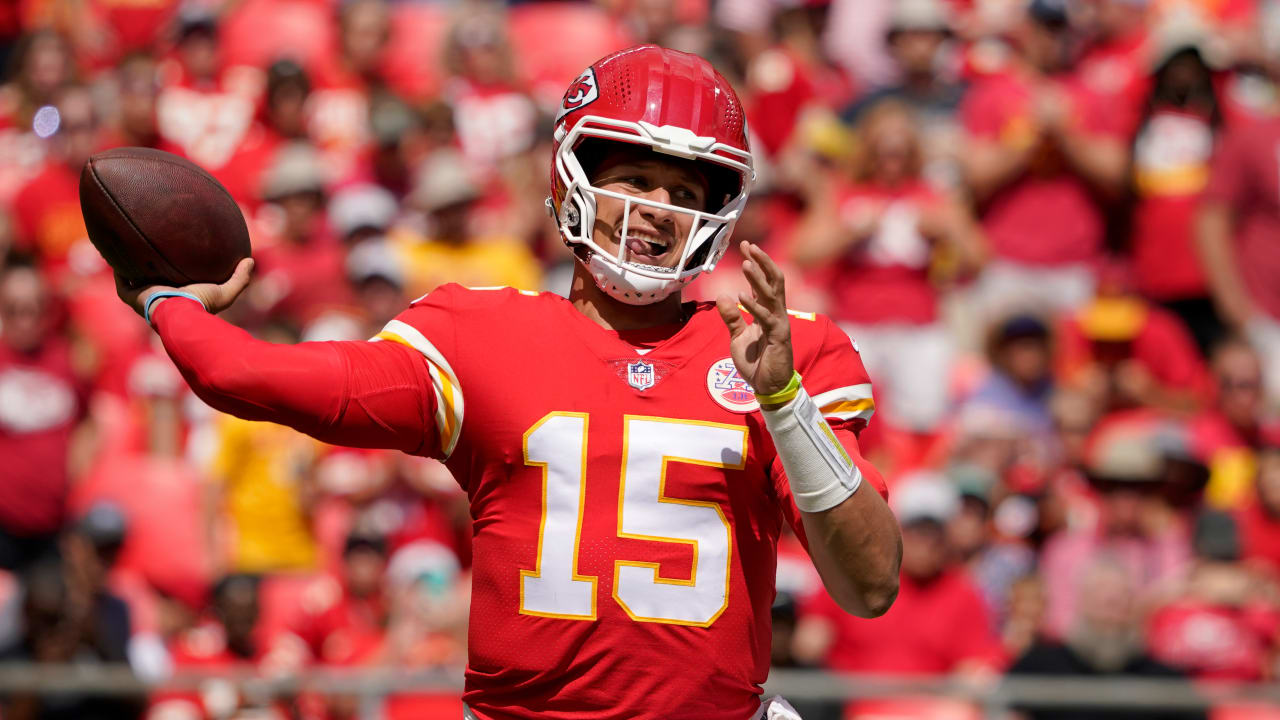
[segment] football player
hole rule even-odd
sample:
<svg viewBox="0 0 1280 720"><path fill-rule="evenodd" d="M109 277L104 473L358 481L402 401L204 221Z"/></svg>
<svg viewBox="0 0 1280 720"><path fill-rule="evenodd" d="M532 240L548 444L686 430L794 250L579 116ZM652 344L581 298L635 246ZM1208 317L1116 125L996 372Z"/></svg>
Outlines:
<svg viewBox="0 0 1280 720"><path fill-rule="evenodd" d="M860 457L856 436L873 412L871 385L851 341L824 316L786 310L782 272L756 245L741 244L750 292L709 303L681 301L680 289L723 257L754 177L742 106L728 82L698 56L642 45L604 58L573 81L556 119L549 208L578 260L568 300L550 293L446 285L415 301L372 341L269 345L216 318L248 284L252 261L245 260L226 284L119 291L149 321L195 392L213 407L242 417L287 424L329 443L394 449L444 460L468 495L474 527L474 578L465 702L473 718L746 720L763 716L760 684L767 678L777 536L786 521L805 542L828 591L846 611L871 618L886 611L896 595L901 540L878 472Z"/></svg>

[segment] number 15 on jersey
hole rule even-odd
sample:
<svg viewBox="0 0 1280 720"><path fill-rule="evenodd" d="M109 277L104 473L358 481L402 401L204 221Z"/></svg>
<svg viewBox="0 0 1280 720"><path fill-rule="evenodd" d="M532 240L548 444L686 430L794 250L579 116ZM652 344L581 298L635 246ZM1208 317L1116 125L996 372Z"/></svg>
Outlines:
<svg viewBox="0 0 1280 720"><path fill-rule="evenodd" d="M699 421L627 415L624 419L617 525L618 537L688 545L694 558L689 579L662 577L659 564L639 558L615 559L612 597L634 621L708 627L728 606L733 537L729 523L719 503L666 496L665 485L670 465L683 463L729 469L743 469L747 452L747 427ZM520 614L588 621L597 619L597 577L580 575L577 568L585 499L589 418L585 413L551 412L524 433L524 463L543 468L542 507L536 568L520 571Z"/></svg>

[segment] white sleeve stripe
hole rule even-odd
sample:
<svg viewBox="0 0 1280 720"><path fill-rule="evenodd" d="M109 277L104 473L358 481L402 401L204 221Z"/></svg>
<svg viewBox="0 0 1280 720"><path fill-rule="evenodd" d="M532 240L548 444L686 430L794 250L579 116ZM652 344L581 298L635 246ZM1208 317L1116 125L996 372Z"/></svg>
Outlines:
<svg viewBox="0 0 1280 720"><path fill-rule="evenodd" d="M812 396L815 404L820 408L838 402L851 402L861 400L868 400L872 398L872 383L863 383L856 385L843 387L823 392Z"/></svg>
<svg viewBox="0 0 1280 720"><path fill-rule="evenodd" d="M863 383L823 392L813 397L814 402L821 410L824 417L837 420L868 419L874 414L875 406L872 397L872 387L870 383Z"/></svg>
<svg viewBox="0 0 1280 720"><path fill-rule="evenodd" d="M455 373L443 355L421 332L409 325L397 320L390 320L382 331L401 339L411 347L421 352L428 361L428 366L437 399L436 417L437 427L442 436L441 451L446 458L451 455L460 437L464 416L464 402L463 393Z"/></svg>

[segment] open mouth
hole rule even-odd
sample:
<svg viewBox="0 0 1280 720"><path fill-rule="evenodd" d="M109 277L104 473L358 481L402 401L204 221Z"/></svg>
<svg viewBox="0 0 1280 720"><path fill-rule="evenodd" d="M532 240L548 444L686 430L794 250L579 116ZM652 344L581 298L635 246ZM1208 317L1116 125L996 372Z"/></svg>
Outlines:
<svg viewBox="0 0 1280 720"><path fill-rule="evenodd" d="M628 253L627 261L659 267L667 267L666 259L672 247L670 240L649 233L633 231L629 233L626 242Z"/></svg>

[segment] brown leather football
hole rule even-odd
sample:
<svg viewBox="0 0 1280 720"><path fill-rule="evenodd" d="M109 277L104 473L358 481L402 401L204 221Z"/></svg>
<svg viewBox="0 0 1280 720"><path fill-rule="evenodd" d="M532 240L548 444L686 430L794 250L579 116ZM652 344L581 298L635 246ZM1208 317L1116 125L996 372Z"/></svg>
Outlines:
<svg viewBox="0 0 1280 720"><path fill-rule="evenodd" d="M178 286L203 282L221 283L229 279L239 261L252 253L246 223L235 201L216 179L197 165L176 155L148 148L120 147L93 155L86 163L80 176L79 197L89 238L109 265L134 287L160 284Z"/></svg>

